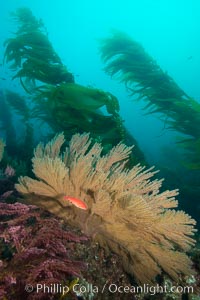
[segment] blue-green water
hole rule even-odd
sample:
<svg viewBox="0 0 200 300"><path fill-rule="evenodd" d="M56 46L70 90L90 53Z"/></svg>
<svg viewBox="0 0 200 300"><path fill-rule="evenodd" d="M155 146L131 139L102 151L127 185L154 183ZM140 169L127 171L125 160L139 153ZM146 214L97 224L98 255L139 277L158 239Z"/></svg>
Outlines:
<svg viewBox="0 0 200 300"><path fill-rule="evenodd" d="M109 35L111 29L118 29L127 33L135 40L142 44L148 54L154 58L163 71L167 72L186 93L200 103L200 87L199 83L200 63L200 2L196 0L188 1L172 0L164 1L160 0L120 1L66 1L62 0L54 1L43 0L27 1L8 0L4 3L0 13L1 26L0 35L0 59L3 60L4 51L3 42L15 32L15 24L11 21L9 13L16 10L16 8L26 6L30 8L35 16L42 19L46 27L49 39L52 43L55 50L69 70L74 74L76 83L86 86L90 86L110 92L118 98L120 105L120 113L126 127L136 139L149 164L168 171L179 168L179 154L176 143L179 133L167 129L159 119L160 115L156 114L146 116L143 110L144 102L135 102L130 97L124 85L111 78L103 71L104 65L100 59L99 46L99 40ZM180 174L184 179L184 186L179 180L179 176L172 178L167 178L167 186L181 189L183 208L193 214L197 219L200 214L200 194L192 187L193 198L185 199L184 191L187 180L198 181L197 172ZM17 80L11 80L12 74L6 65L1 65L0 72L0 90L9 89L26 94Z"/></svg>

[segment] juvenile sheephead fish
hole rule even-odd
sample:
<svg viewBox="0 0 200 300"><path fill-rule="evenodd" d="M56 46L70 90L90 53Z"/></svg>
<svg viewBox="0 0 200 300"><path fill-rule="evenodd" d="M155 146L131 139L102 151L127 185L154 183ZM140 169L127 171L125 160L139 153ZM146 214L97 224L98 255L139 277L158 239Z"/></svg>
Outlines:
<svg viewBox="0 0 200 300"><path fill-rule="evenodd" d="M74 205L79 208L85 210L87 209L87 207L86 203L79 199L74 197L68 196L64 196L64 199L67 200Z"/></svg>

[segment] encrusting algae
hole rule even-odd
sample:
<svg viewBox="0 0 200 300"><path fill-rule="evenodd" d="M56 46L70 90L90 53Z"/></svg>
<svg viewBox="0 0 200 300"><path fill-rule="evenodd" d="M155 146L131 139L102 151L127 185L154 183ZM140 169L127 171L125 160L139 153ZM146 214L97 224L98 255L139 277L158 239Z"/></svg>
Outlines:
<svg viewBox="0 0 200 300"><path fill-rule="evenodd" d="M61 149L65 141L62 132L46 145L39 144L35 150L33 160L33 171L37 179L33 179L27 176L19 178L19 182L16 186L17 190L24 194L27 202L43 207L81 229L86 234L98 241L106 249L110 249L121 256L125 270L134 276L138 283L149 283L154 282L156 276L163 270L173 279L179 283L180 274L190 275L193 273L189 257L185 253L196 243L192 237L195 231L194 226L196 222L184 212L174 210L178 203L174 196L178 195L178 190L159 192L163 180L150 180L155 173L151 168L146 170L138 164L129 170L125 166L133 148L120 143L104 156L101 155L102 147L100 143L93 143L88 134L75 134L62 154ZM66 200L66 196L82 200L87 205L87 209L81 209Z"/></svg>

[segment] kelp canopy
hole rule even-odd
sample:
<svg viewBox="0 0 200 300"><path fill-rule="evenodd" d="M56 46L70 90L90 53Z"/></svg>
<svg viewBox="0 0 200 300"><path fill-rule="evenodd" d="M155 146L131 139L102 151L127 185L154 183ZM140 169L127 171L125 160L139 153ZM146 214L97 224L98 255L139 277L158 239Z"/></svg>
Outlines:
<svg viewBox="0 0 200 300"><path fill-rule="evenodd" d="M168 124L168 128L173 129L187 136L180 140L187 150L190 160L188 166L193 169L200 169L200 104L186 94L167 73L163 71L152 57L148 55L141 45L122 32L114 31L111 36L102 40L100 45L101 56L105 64L106 64L105 71L112 76L116 77L125 84L132 96L136 96L138 100L142 99L148 102L144 109L148 109L148 113L153 113L158 112L164 114L164 121Z"/></svg>
<svg viewBox="0 0 200 300"><path fill-rule="evenodd" d="M73 76L62 63L61 60L54 50L49 40L42 21L36 19L28 8L20 8L12 15L19 25L15 37L7 39L5 43L6 48L4 58L7 63L11 63L10 67L17 72L13 78L19 78L26 89L29 90L24 84L22 80L24 78L29 82L35 83L35 80L50 84L58 84L62 82L74 82Z"/></svg>
<svg viewBox="0 0 200 300"><path fill-rule="evenodd" d="M44 26L41 20L37 20L29 9L25 8L21 8L16 11L13 16L18 25L18 29L13 37L9 39L5 42L5 62L10 63L10 67L15 73L12 79L19 78L22 85L26 92L32 95L33 109L30 116L43 121L49 125L54 133L60 131L64 131L65 137L69 138L75 133L91 132L91 136L103 143L106 152L107 151L122 140L135 144L138 160L133 162L144 162L144 157L133 137L128 133L119 114L119 104L117 98L109 92L105 92L99 89L79 85L74 82L74 77L63 64L49 40ZM11 103L15 110L19 103Z"/></svg>

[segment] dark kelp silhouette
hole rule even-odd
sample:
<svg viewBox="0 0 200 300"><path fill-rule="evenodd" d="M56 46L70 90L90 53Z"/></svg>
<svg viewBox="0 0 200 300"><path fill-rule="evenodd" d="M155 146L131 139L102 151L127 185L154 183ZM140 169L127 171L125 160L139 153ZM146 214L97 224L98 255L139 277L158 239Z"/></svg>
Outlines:
<svg viewBox="0 0 200 300"><path fill-rule="evenodd" d="M24 171L31 167L30 163L28 162L31 157L33 152L34 142L34 130L33 126L30 121L30 110L26 102L25 98L18 94L14 92L9 90L0 91L0 104L1 108L0 117L1 130L3 134L5 140L6 148L5 154L5 158L3 163L8 164L14 167L17 175L20 174L24 174ZM19 130L16 126L15 121L15 116L14 112L21 117L21 127Z"/></svg>

